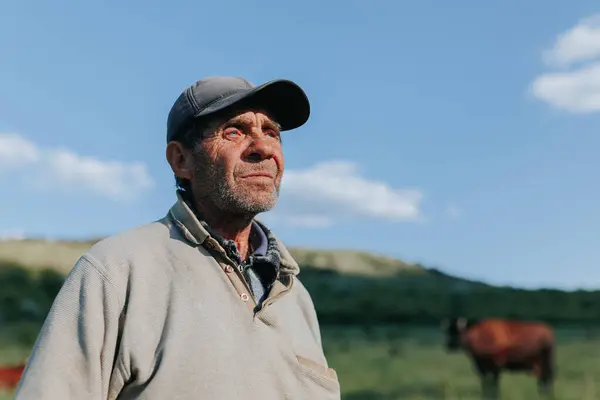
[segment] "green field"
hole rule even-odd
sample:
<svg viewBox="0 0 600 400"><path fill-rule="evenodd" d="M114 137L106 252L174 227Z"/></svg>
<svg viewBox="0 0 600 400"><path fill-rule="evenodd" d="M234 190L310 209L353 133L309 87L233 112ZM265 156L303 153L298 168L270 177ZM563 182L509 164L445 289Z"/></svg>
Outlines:
<svg viewBox="0 0 600 400"><path fill-rule="evenodd" d="M404 400L431 399L454 399L461 400L480 399L479 382L467 357L462 353L446 353L442 347L443 337L433 329L378 329L367 335L357 329L330 329L324 329L324 344L330 363L338 372L344 399L351 400L400 399ZM557 379L554 392L557 400L583 400L600 399L600 335L580 329L556 329L559 342L557 353ZM502 377L501 394L503 399L518 400L529 400L538 398L534 377L524 374L506 374Z"/></svg>
<svg viewBox="0 0 600 400"><path fill-rule="evenodd" d="M301 266L301 279L311 294L321 322L325 351L331 364L338 372L344 400L397 399L407 400L426 399L480 399L480 384L468 358L462 353L449 354L444 351L441 331L431 328L414 328L415 324L436 324L449 315L461 314L473 318L483 318L492 316L545 321L557 326L568 324L598 324L597 310L600 306L600 291L521 290L516 288L496 287L448 275L437 269L358 251L342 250L290 249ZM63 277L93 242L44 241L31 239L20 241L0 241L0 319L3 325L0 331L0 364L17 363L26 358L40 326L23 326L20 321L35 321L41 323L62 283ZM562 327L558 330L556 400L583 400L600 399L600 326L597 331ZM533 377L523 374L504 374L501 383L502 399L537 399L537 387ZM391 321L406 321L405 328L380 327L367 333L358 328L333 328L334 323L372 325ZM5 327L12 321L17 328ZM0 399L13 398L10 393Z"/></svg>
<svg viewBox="0 0 600 400"><path fill-rule="evenodd" d="M39 328L35 325L20 324L12 327L3 327L0 331L0 365L13 365L18 364L26 360ZM5 400L12 399L15 395L0 390L0 400Z"/></svg>
<svg viewBox="0 0 600 400"><path fill-rule="evenodd" d="M400 399L404 400L447 399L466 400L479 399L479 383L467 358L462 353L446 354L442 348L443 338L437 330L420 328L405 329L391 328L376 328L367 333L357 328L343 328L323 327L324 347L332 367L336 368L341 383L343 400L367 400ZM580 329L563 329L556 330L560 341L557 352L557 379L555 390L556 400L583 400L600 399L600 335ZM21 328L17 330L6 331L1 334L0 360L3 364L17 362L28 355L29 347L24 343L31 339L31 330ZM505 374L502 379L501 390L503 399L518 400L529 400L538 398L534 378L524 374ZM12 394L0 395L0 400L12 399Z"/></svg>

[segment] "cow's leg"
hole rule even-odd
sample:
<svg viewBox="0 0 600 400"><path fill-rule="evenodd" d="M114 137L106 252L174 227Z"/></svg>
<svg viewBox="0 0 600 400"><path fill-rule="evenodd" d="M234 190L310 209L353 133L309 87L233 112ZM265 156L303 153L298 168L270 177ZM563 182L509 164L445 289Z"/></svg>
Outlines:
<svg viewBox="0 0 600 400"><path fill-rule="evenodd" d="M544 376L541 376L538 381L538 390L540 397L547 399L554 399L552 383L552 378Z"/></svg>
<svg viewBox="0 0 600 400"><path fill-rule="evenodd" d="M492 378L491 373L487 372L487 373L480 375L481 385L481 391L482 399L488 400L489 399L493 399L492 395L491 376Z"/></svg>
<svg viewBox="0 0 600 400"><path fill-rule="evenodd" d="M488 400L494 400L499 399L499 393L500 395L499 386L499 372L489 372L481 377L481 384L482 398Z"/></svg>
<svg viewBox="0 0 600 400"><path fill-rule="evenodd" d="M479 373L481 384L482 399L498 399L499 393L499 369L494 366L492 361L488 359L479 359L475 361L476 367Z"/></svg>
<svg viewBox="0 0 600 400"><path fill-rule="evenodd" d="M488 386L489 388L488 381L488 377L486 373L483 373L478 376L480 376L480 380L481 390L482 399L486 399L488 396Z"/></svg>
<svg viewBox="0 0 600 400"><path fill-rule="evenodd" d="M491 372L490 383L490 398L493 399L499 399L500 391L499 385L500 383L500 372L497 368Z"/></svg>
<svg viewBox="0 0 600 400"><path fill-rule="evenodd" d="M549 399L553 399L553 390L552 385L554 377L554 369L553 350L550 346L542 351L539 362L538 389L540 396Z"/></svg>
<svg viewBox="0 0 600 400"><path fill-rule="evenodd" d="M538 380L538 391L540 396L547 399L554 399L553 392L553 377L551 371L544 371L543 368Z"/></svg>
<svg viewBox="0 0 600 400"><path fill-rule="evenodd" d="M474 365L479 377L480 381L481 392L482 398L485 399L488 391L488 378L489 372L483 359L473 357L473 361Z"/></svg>

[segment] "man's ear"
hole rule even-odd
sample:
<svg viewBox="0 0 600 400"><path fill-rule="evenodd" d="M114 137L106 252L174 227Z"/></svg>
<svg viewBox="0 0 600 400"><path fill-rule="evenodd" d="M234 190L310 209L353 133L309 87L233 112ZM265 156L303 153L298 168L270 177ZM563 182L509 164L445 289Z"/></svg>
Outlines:
<svg viewBox="0 0 600 400"><path fill-rule="evenodd" d="M191 151L187 149L179 142L175 141L172 141L167 144L166 151L166 158L173 172L177 177L188 180L192 179L192 171L190 167L191 163L188 161L191 156Z"/></svg>

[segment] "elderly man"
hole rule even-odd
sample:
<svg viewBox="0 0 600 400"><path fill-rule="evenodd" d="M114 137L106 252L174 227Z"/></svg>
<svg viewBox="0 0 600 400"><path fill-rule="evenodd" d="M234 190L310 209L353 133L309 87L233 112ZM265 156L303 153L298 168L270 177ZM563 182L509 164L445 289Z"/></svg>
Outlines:
<svg viewBox="0 0 600 400"><path fill-rule="evenodd" d="M334 369L329 368L322 349L320 331L311 297L297 277L300 268L283 245L255 216L275 206L284 167L281 132L302 126L309 118L309 102L301 88L289 80L276 80L256 87L240 77L210 77L197 82L179 96L168 115L166 156L177 180L177 201L163 219L99 241L78 260L58 295L40 333L17 392L16 399L90 399L138 399L155 400L178 399L255 399L259 400L302 399L340 399L340 389Z"/></svg>

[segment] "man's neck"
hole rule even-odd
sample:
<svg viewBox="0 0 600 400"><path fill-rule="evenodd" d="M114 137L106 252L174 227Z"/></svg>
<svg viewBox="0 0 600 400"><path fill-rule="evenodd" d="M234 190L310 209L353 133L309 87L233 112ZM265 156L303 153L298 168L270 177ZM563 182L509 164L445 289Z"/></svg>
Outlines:
<svg viewBox="0 0 600 400"><path fill-rule="evenodd" d="M234 241L237 247L240 256L242 260L246 259L249 252L249 241L252 228L253 216L233 215L230 213L225 213L218 209L199 202L193 202L196 210L205 222L209 225L211 230L225 239Z"/></svg>

